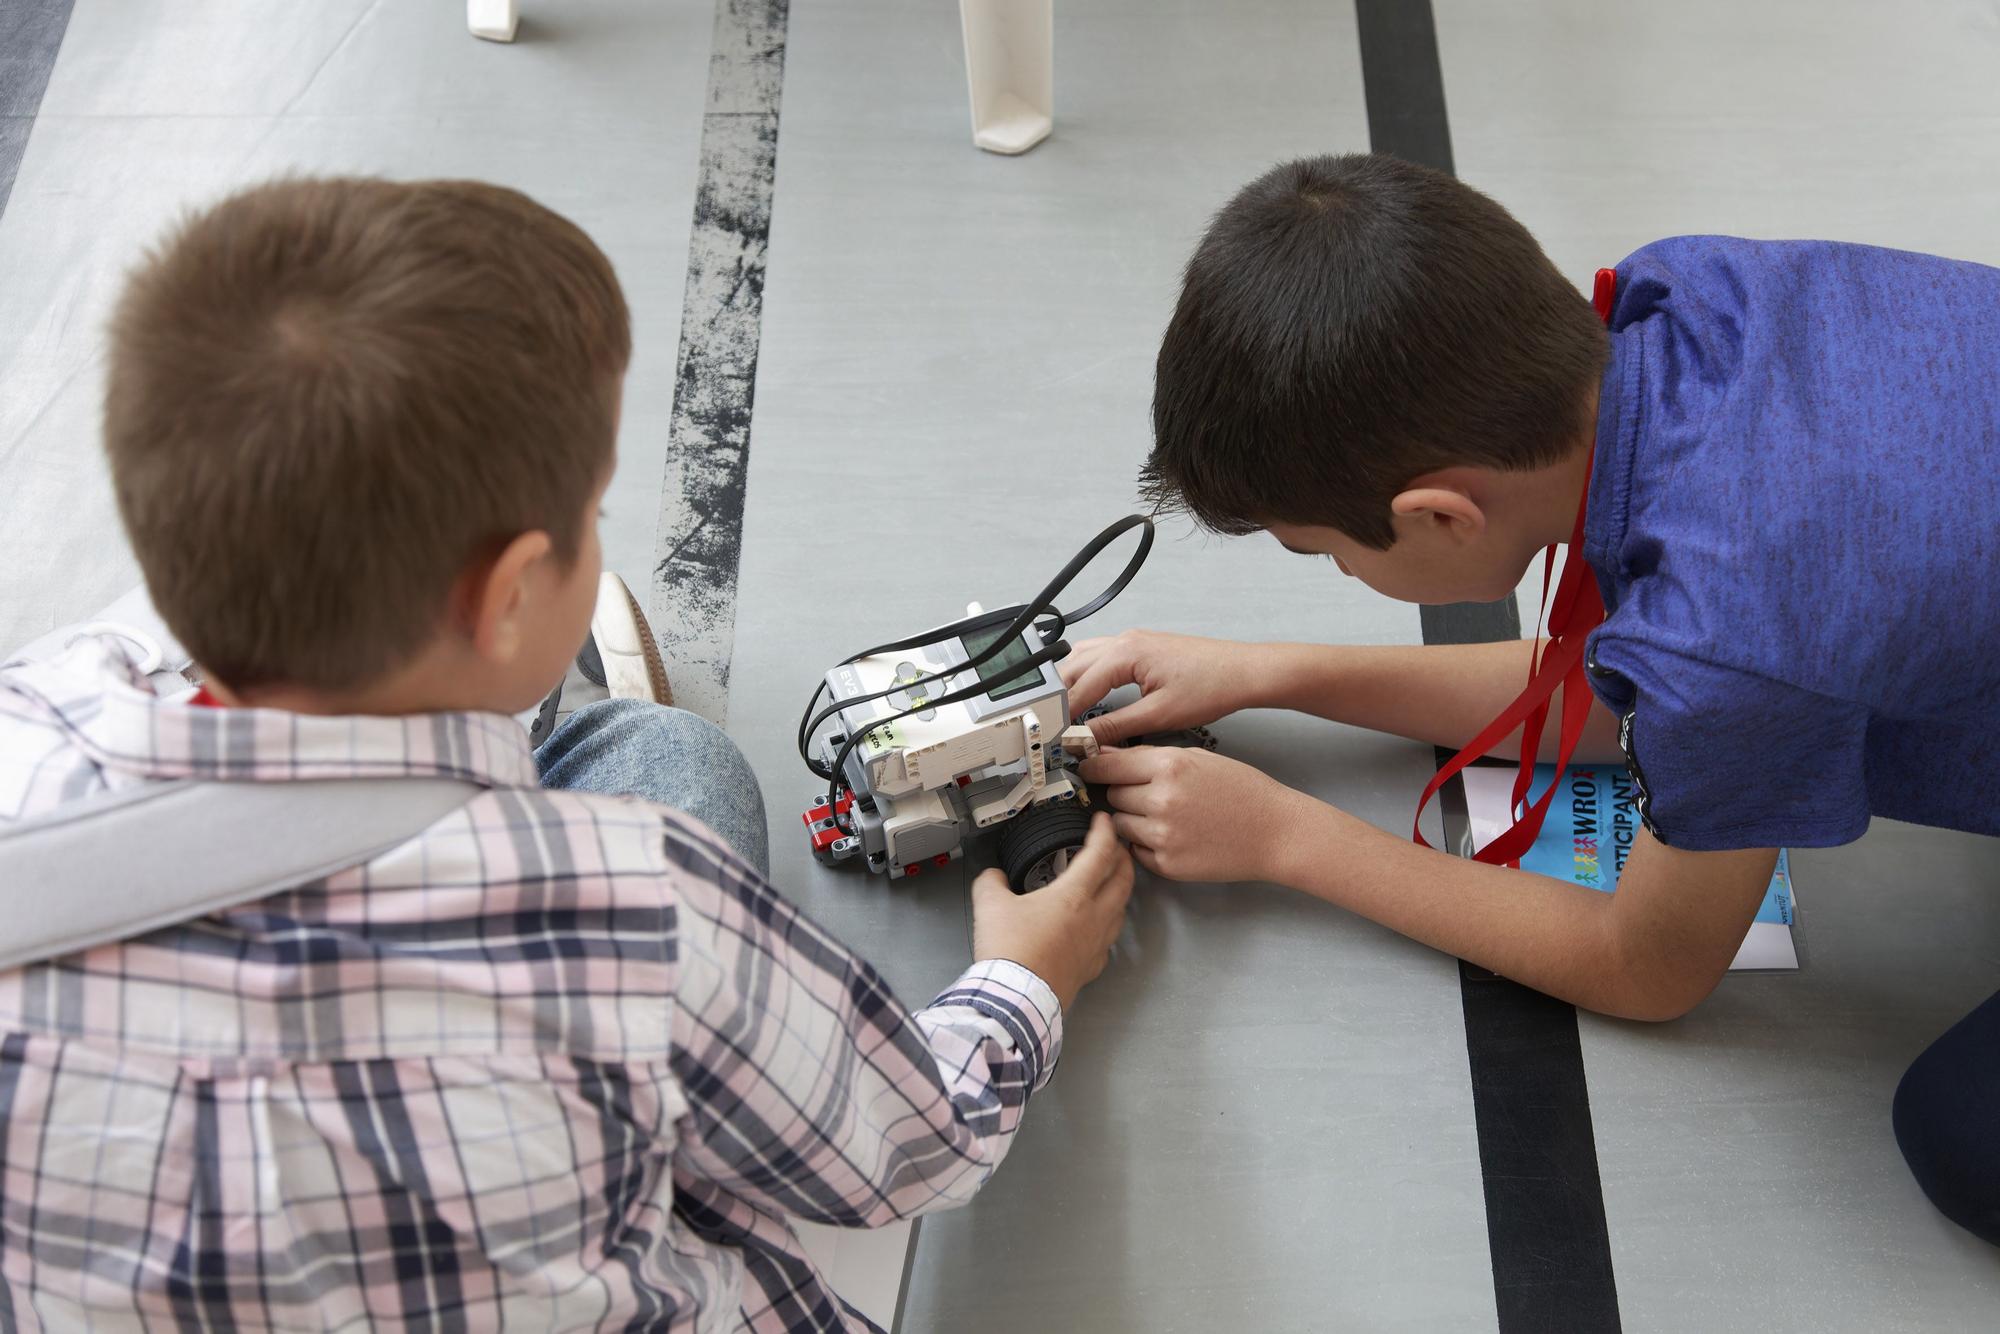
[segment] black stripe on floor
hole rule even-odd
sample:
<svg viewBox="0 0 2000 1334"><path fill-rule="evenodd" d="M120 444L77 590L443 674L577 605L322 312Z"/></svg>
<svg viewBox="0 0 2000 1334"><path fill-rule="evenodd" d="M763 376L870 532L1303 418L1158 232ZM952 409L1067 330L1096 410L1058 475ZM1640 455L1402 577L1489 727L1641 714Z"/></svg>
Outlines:
<svg viewBox="0 0 2000 1334"><path fill-rule="evenodd" d="M674 394L649 613L662 644L677 704L723 725L726 720L755 387L774 188L788 22L788 0L717 0ZM921 1226L912 1226L892 1329L900 1329Z"/></svg>
<svg viewBox="0 0 2000 1334"><path fill-rule="evenodd" d="M4 212L35 119L69 21L73 0L7 0L0 4L0 212Z"/></svg>
<svg viewBox="0 0 2000 1334"><path fill-rule="evenodd" d="M717 0L672 414L649 612L669 664L676 703L721 724L726 718L748 461L778 137L789 0Z"/></svg>
<svg viewBox="0 0 2000 1334"><path fill-rule="evenodd" d="M1576 1013L1573 1007L1461 961L1461 991L1500 1332L1508 1334L1548 1331L1618 1331L1620 1319ZM1431 0L1355 0L1371 148L1448 172L1455 171ZM1422 630L1425 643L1471 643L1519 638L1522 626L1512 597L1500 603L1422 607ZM1462 790L1455 781L1446 789L1442 806L1447 846L1458 848L1466 830Z"/></svg>

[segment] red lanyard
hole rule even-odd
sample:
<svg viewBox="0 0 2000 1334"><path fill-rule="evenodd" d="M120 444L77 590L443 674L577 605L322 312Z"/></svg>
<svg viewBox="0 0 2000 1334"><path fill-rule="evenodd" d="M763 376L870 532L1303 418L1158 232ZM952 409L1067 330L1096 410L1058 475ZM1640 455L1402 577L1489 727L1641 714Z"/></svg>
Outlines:
<svg viewBox="0 0 2000 1334"><path fill-rule="evenodd" d="M1529 791L1543 730L1557 686L1566 684L1560 726L1555 780L1513 825L1474 854L1483 863L1515 866L1535 841L1582 734L1592 698L1583 661L1587 636L1606 617L1600 590L1581 553L1591 467L1587 461L1583 489L1562 575L1550 604L1549 585L1556 549L1552 544L1544 553L1543 603L1537 614L1547 613L1548 639L1545 649L1539 640L1531 657L1529 683L1520 696L1435 775L1423 791L1413 828L1413 840L1430 848L1420 829L1423 811L1445 783L1519 727L1522 731L1519 767L1512 793L1512 809L1521 809ZM1615 270L1601 268L1596 277L1592 304L1608 324L1615 287Z"/></svg>

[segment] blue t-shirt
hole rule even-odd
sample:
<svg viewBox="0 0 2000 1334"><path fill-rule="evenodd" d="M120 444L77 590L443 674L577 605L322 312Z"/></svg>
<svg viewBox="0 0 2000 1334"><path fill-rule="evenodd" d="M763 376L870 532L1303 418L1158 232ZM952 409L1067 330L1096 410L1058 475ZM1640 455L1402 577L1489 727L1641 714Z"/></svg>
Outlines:
<svg viewBox="0 0 2000 1334"><path fill-rule="evenodd" d="M1650 828L1667 845L1696 850L1840 844L1860 836L1872 815L2000 834L2000 269L1857 245L1685 236L1645 247L1620 264L1583 548L1604 592L1609 617L1589 642L1594 688L1618 715Z"/></svg>

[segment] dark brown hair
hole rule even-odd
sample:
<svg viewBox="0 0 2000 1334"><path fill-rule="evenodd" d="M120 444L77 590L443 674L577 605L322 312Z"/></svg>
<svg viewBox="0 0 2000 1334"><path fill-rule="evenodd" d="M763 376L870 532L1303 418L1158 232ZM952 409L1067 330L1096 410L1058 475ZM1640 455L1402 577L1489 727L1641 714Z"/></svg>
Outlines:
<svg viewBox="0 0 2000 1334"><path fill-rule="evenodd" d="M1330 526L1377 550L1394 541L1389 503L1411 480L1453 464L1525 470L1554 463L1588 430L1589 391L1606 364L1607 338L1588 301L1557 271L1528 232L1502 206L1449 176L1386 156L1313 157L1281 165L1248 185L1217 214L1192 257L1157 360L1153 411L1155 442L1141 485L1156 506L1184 509L1210 530L1241 535L1277 522Z"/></svg>
<svg viewBox="0 0 2000 1334"><path fill-rule="evenodd" d="M512 190L473 182L303 178L251 188L192 218L132 276L113 321L104 434L120 512L164 620L206 670L235 690L279 684L334 690L362 685L407 661L437 631L458 576L521 532L548 531L562 560L576 558L587 506L613 457L617 384L630 356L629 314L609 261L577 226Z"/></svg>

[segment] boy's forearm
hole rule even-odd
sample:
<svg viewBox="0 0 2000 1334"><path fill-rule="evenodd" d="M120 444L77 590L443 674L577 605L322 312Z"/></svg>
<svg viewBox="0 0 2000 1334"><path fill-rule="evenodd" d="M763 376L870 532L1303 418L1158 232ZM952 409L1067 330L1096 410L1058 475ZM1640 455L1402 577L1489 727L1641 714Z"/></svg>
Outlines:
<svg viewBox="0 0 2000 1334"><path fill-rule="evenodd" d="M1293 710L1454 749L1464 746L1516 698L1527 682L1532 641L1519 640L1470 645L1346 646L1275 644L1258 646L1259 661L1254 673L1260 704ZM1613 762L1619 758L1616 717L1594 700L1576 757L1585 762ZM1563 689L1557 690L1540 748L1541 759L1554 760ZM1518 738L1509 738L1493 752L1498 758L1517 758Z"/></svg>
<svg viewBox="0 0 2000 1334"><path fill-rule="evenodd" d="M1667 961L1633 957L1616 916L1616 896L1509 869L1490 866L1419 847L1313 799L1302 798L1292 840L1275 852L1272 879L1357 913L1419 941L1584 1008L1620 1017L1653 1020L1675 1017L1696 1003L1714 981L1701 970L1678 971Z"/></svg>

